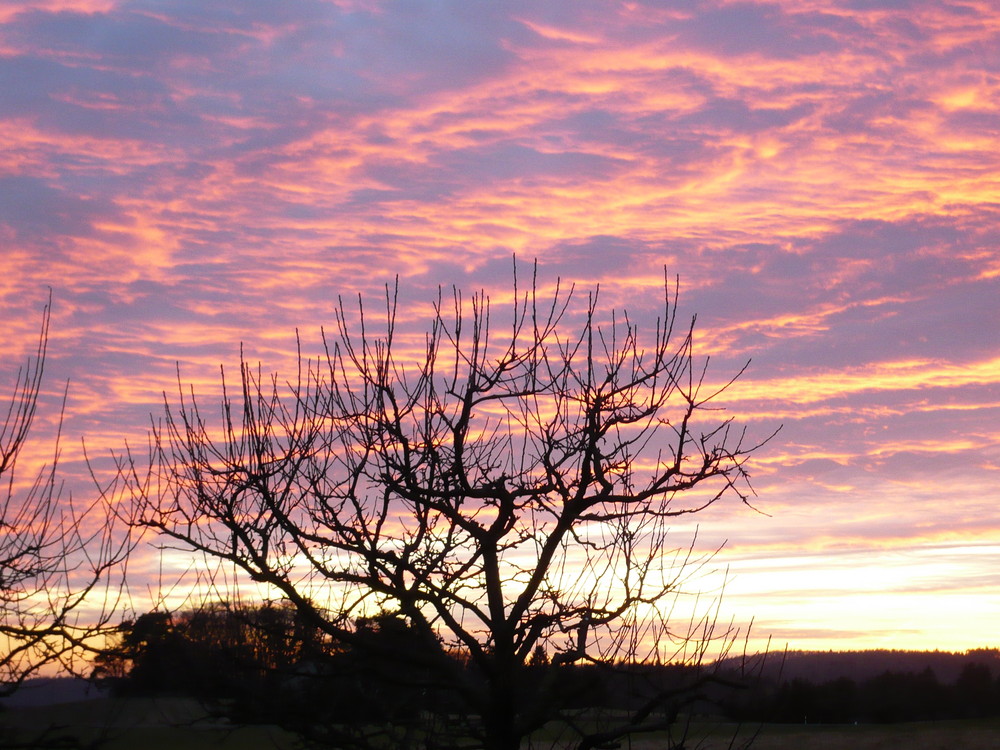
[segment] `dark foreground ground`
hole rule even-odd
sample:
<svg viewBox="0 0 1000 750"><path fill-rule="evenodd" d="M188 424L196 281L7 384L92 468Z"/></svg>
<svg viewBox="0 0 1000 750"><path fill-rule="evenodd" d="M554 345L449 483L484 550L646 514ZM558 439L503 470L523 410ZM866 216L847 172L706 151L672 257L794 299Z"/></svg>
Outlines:
<svg viewBox="0 0 1000 750"><path fill-rule="evenodd" d="M837 726L829 725L802 726L770 725L764 727L753 747L757 750L994 750L1000 749L1000 719L967 721L920 722L891 725ZM656 744L645 746L652 750ZM713 747L724 748L721 744Z"/></svg>
<svg viewBox="0 0 1000 750"><path fill-rule="evenodd" d="M111 750L205 750L217 748L248 750L293 750L300 747L293 736L275 727L234 727L208 717L196 702L182 699L139 699L115 700L106 698L54 705L11 709L0 715L0 747L67 747L65 739L75 738L75 745ZM722 750L742 744L729 745L736 733L741 740L760 730L753 747L759 750L993 750L1000 749L1000 719L876 725L770 725L739 728L733 725L695 724L690 745L705 750ZM633 750L657 750L665 746L664 738L652 735L622 745ZM562 747L547 730L532 743L533 748Z"/></svg>

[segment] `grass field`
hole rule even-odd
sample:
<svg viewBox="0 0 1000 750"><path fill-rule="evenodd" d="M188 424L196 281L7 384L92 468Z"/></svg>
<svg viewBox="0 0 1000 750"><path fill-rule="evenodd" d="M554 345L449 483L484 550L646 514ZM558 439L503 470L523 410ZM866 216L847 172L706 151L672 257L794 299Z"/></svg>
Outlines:
<svg viewBox="0 0 1000 750"><path fill-rule="evenodd" d="M767 725L762 727L752 747L758 750L1000 750L1000 720L918 722L889 725ZM706 750L722 749L728 746L721 736L717 741L710 738L702 747ZM652 750L658 746L655 741L643 746L644 750ZM640 750L639 746L633 745L633 750Z"/></svg>
<svg viewBox="0 0 1000 750"><path fill-rule="evenodd" d="M273 726L233 727L212 719L193 701L174 699L141 699L119 700L102 699L53 706L12 710L0 715L0 747L46 739L72 737L104 750L213 750L293 750L299 746L295 737ZM756 750L971 750L998 750L1000 746L1000 720L961 721L852 726L834 725L770 725L740 729L725 724L695 725L688 746L689 750L727 750L735 732L741 741L760 729L753 746ZM623 743L622 750L659 750L667 745L663 736L651 735ZM538 737L532 748L552 747L551 737Z"/></svg>

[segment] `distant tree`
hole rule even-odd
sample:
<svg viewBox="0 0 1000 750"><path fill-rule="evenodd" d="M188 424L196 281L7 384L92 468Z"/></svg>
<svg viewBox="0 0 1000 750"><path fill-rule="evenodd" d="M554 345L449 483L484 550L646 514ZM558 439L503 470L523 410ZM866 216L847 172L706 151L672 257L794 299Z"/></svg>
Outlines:
<svg viewBox="0 0 1000 750"><path fill-rule="evenodd" d="M541 644L537 644L526 664L530 667L547 667L550 663L549 658L544 646Z"/></svg>
<svg viewBox="0 0 1000 750"><path fill-rule="evenodd" d="M95 667L91 677L99 682L110 682L111 686L128 693L149 694L182 691L191 683L191 657L182 633L176 628L172 614L164 611L153 611L141 615L134 620L127 620L119 626L118 640L104 649L95 660Z"/></svg>
<svg viewBox="0 0 1000 750"><path fill-rule="evenodd" d="M241 605L225 602L214 602L177 614L161 610L148 612L121 624L115 638L96 658L92 678L115 688L118 693L135 695L180 694L211 700L238 698L244 700L241 709L245 713L249 704L259 705L263 699L262 693L272 673L290 671L294 665L321 652L315 635L302 626L295 610L283 604ZM265 720L274 718L269 712Z"/></svg>
<svg viewBox="0 0 1000 750"><path fill-rule="evenodd" d="M957 715L962 717L979 718L1000 714L1000 699L994 687L992 674L988 665L981 662L973 662L965 665L956 681L954 688Z"/></svg>
<svg viewBox="0 0 1000 750"><path fill-rule="evenodd" d="M784 723L808 723L810 719L814 722L819 720L815 713L818 707L816 698L817 688L813 683L800 679L795 679L781 684L774 698L774 706L767 718L772 721Z"/></svg>
<svg viewBox="0 0 1000 750"><path fill-rule="evenodd" d="M35 355L18 369L0 430L0 696L9 695L27 678L53 663L72 670L82 653L93 653L101 644L101 635L109 629L117 597L108 573L126 558L129 548L128 535L114 534L112 514L105 511L100 500L84 505L63 494L57 473L60 449L58 436L53 447L51 463L26 480L15 471L35 420L46 359L51 301L43 309L41 329Z"/></svg>
<svg viewBox="0 0 1000 750"><path fill-rule="evenodd" d="M853 679L846 677L840 677L825 684L821 693L822 706L820 715L825 723L850 723L858 720L860 715L858 703L858 685Z"/></svg>
<svg viewBox="0 0 1000 750"><path fill-rule="evenodd" d="M561 720L577 748L608 746L627 735L671 727L680 704L675 684L648 693L641 705L606 714L603 725L579 720L559 678L568 664L624 668L633 663L699 662L712 643L732 636L715 630L711 613L680 626L670 618L685 579L704 562L687 543L676 545L667 534L672 518L702 511L727 494L746 502L750 492L746 462L763 441L753 441L715 404L727 386L708 385L706 365L694 355L694 321L684 327L677 321L676 286L666 285L661 316L650 330L641 330L627 314L601 311L596 291L585 297L560 289L543 299L534 282L526 292L515 281L512 308L502 331L488 297L439 294L423 338L407 340L397 325L397 293L387 289L382 333L360 303L356 315L340 302L334 335L319 360L300 359L298 374L289 384L242 361L236 395L223 397L221 424L210 427L194 393L180 389L153 428L154 469L145 477L138 460L126 454L121 469L134 477L133 525L149 528L284 596L307 622L347 648L394 657L400 674L424 673L469 720L458 731L489 750L511 750L549 721ZM384 640L372 639L364 620L404 624L406 649L388 649ZM430 743L428 730L386 728L375 744ZM549 656L547 665L531 659L541 646ZM365 725L351 741L361 742L373 728ZM441 720L418 711L419 721Z"/></svg>
<svg viewBox="0 0 1000 750"><path fill-rule="evenodd" d="M879 723L886 723L918 720L931 720L945 718L949 715L948 688L940 683L930 667L918 673L885 672L864 682L859 689L859 704L863 707L860 719Z"/></svg>

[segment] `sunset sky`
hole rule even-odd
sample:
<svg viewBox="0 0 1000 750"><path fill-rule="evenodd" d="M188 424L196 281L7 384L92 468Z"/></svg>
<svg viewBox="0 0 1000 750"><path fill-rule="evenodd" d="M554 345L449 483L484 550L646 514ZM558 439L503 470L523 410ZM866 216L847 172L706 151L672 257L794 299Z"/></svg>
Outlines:
<svg viewBox="0 0 1000 750"><path fill-rule="evenodd" d="M70 380L62 471L75 497L89 493L79 440L93 456L145 440L147 425L178 376L210 394L220 366L238 363L240 346L267 370L289 370L299 329L307 351L318 351L320 326L331 326L337 296L374 298L398 274L405 315L417 330L439 284L503 295L510 290L512 261L538 264L539 284L574 283L651 327L666 274L680 276L682 317L698 314L696 345L719 382L752 364L722 401L757 436L784 427L751 465L759 513L731 502L698 515L699 548L726 545L713 568L729 571L723 613L794 649L1000 647L1000 11L993 0L594 1L487 0L12 0L0 6L0 393L8 393L18 364L32 351L50 286L54 309L43 413L26 461L45 457L64 384Z"/></svg>

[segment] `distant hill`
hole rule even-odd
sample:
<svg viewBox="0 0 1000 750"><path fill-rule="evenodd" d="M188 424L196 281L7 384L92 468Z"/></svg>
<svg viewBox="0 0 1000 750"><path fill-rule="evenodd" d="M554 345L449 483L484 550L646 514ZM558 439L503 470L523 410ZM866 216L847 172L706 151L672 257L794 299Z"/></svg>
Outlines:
<svg viewBox="0 0 1000 750"><path fill-rule="evenodd" d="M106 697L107 692L84 679L68 677L44 677L26 680L11 697L0 699L0 708L22 708L53 705Z"/></svg>
<svg viewBox="0 0 1000 750"><path fill-rule="evenodd" d="M944 684L953 683L967 664L983 664L989 667L994 679L1000 674L1000 649L975 649L963 653L936 651L872 650L837 652L790 651L783 653L779 652L768 654L764 664L763 675L765 679L777 681L805 680L815 683L827 682L844 677L858 681L870 679L886 672L918 674L928 669ZM735 658L722 662L737 665Z"/></svg>

